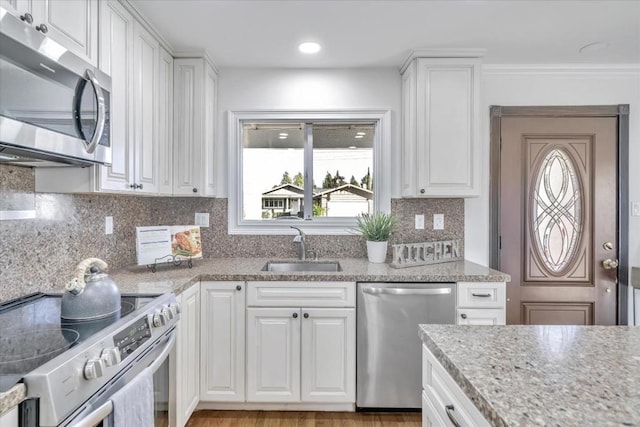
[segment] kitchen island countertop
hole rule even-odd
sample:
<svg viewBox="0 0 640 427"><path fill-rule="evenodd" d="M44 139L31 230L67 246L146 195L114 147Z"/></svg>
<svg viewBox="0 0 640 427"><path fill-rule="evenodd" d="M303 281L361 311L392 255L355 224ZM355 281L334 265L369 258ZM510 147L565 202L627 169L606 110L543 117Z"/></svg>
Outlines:
<svg viewBox="0 0 640 427"><path fill-rule="evenodd" d="M631 326L482 326L420 325L420 334L424 343L467 396L493 426L584 426L588 425L607 426L640 426L640 328Z"/></svg>
<svg viewBox="0 0 640 427"><path fill-rule="evenodd" d="M185 263L177 267L166 265L159 266L156 273L149 271L146 266L134 266L110 272L110 276L118 285L123 293L130 292L139 293L172 292L178 294L200 280L221 281L280 281L352 281L381 282L385 281L400 282L507 282L511 280L509 275L466 260L397 269L385 264L373 264L364 259L338 259L343 271L335 272L292 272L288 273L260 271L268 261L279 261L296 262L298 260L265 258L216 258L193 261L193 268L189 269ZM331 259L321 261L336 261Z"/></svg>

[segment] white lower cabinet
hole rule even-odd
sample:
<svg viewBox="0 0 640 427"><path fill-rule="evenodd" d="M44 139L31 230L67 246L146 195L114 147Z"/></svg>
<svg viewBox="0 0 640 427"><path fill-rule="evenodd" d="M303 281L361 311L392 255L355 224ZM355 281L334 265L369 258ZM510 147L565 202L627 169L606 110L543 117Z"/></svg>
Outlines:
<svg viewBox="0 0 640 427"><path fill-rule="evenodd" d="M463 427L488 427L489 423L437 360L427 347L423 345L422 374L423 379L422 412L423 426L449 426L453 425Z"/></svg>
<svg viewBox="0 0 640 427"><path fill-rule="evenodd" d="M355 347L356 343L355 328L355 283L334 283L318 284L306 282L249 282L249 303L266 306L247 307L247 402L355 403ZM313 307L315 298L305 298L319 292L328 295L340 295L343 302L336 307ZM282 306L293 299L299 306Z"/></svg>
<svg viewBox="0 0 640 427"><path fill-rule="evenodd" d="M302 312L301 349L301 401L306 402L350 402L355 401L355 382L351 379L355 377L355 345L356 341L355 328L355 308L339 308L335 309L325 308L304 308Z"/></svg>
<svg viewBox="0 0 640 427"><path fill-rule="evenodd" d="M245 282L231 281L227 282L201 282L201 339L200 380L200 400L204 402L242 402L246 399L244 386L245 378Z"/></svg>
<svg viewBox="0 0 640 427"><path fill-rule="evenodd" d="M300 397L300 308L247 308L247 402L298 402Z"/></svg>
<svg viewBox="0 0 640 427"><path fill-rule="evenodd" d="M181 427L185 425L199 401L199 384L200 374L199 370L200 344L200 286L194 285L178 296L181 309L180 320L178 327L176 351L176 427Z"/></svg>
<svg viewBox="0 0 640 427"><path fill-rule="evenodd" d="M457 287L456 325L506 325L506 282L458 282Z"/></svg>

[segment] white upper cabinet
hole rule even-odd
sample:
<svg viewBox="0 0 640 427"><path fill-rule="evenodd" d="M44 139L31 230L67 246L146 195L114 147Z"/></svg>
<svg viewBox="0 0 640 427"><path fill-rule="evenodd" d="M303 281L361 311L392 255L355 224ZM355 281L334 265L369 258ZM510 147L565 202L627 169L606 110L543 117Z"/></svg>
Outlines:
<svg viewBox="0 0 640 427"><path fill-rule="evenodd" d="M402 72L402 96L402 196L407 197L473 197L480 195L479 118L479 84L480 58L414 58Z"/></svg>
<svg viewBox="0 0 640 427"><path fill-rule="evenodd" d="M96 166L96 191L129 191L133 189L128 186L134 182L133 153L133 98L130 94L133 90L133 42L135 21L132 15L117 2L106 2L101 2L100 19L100 45L99 66L102 71L110 75L112 80L110 120L110 130L112 150L112 166Z"/></svg>
<svg viewBox="0 0 640 427"><path fill-rule="evenodd" d="M158 192L161 194L172 194L173 190L173 154L172 156L173 145L173 58L170 53L161 47L159 56L157 104L158 111L157 122L158 158L159 158L158 171L159 175Z"/></svg>
<svg viewBox="0 0 640 427"><path fill-rule="evenodd" d="M173 158L172 153L173 57L161 47L157 39L143 27L125 7L117 1L100 1L100 35L99 68L111 76L112 89L110 95L110 130L112 150L112 166L96 166L89 168L36 168L36 192L96 192L158 195L172 193Z"/></svg>
<svg viewBox="0 0 640 427"><path fill-rule="evenodd" d="M98 0L1 0L0 5L26 22L42 33L59 43L72 52L86 60L93 65L97 65L98 59Z"/></svg>
<svg viewBox="0 0 640 427"><path fill-rule="evenodd" d="M134 184L140 192L158 194L159 174L159 146L157 138L158 119L157 114L158 99L157 94L158 83L159 53L160 46L157 40L138 23L134 27L134 89L132 95L134 99Z"/></svg>
<svg viewBox="0 0 640 427"><path fill-rule="evenodd" d="M174 158L173 193L177 195L190 196L212 196L216 195L214 160L215 156L214 143L216 116L217 90L217 76L215 71L204 58L175 58L174 63L174 137L173 142Z"/></svg>

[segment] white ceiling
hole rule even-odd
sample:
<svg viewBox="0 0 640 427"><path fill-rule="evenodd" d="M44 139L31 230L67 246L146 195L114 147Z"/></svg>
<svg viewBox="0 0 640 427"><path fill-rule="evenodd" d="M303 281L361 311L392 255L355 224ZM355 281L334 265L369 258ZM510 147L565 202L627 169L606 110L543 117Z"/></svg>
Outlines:
<svg viewBox="0 0 640 427"><path fill-rule="evenodd" d="M401 0L228 0L130 0L156 28L176 51L206 49L218 67L337 68L366 67L400 67L413 48L487 48L484 63L564 64L575 63L603 64L610 63L640 63L640 0L551 1L481 0L407 1ZM297 52L297 43L310 40L317 41L324 47L318 55L310 56ZM581 46L604 40L610 47L601 51L578 53Z"/></svg>

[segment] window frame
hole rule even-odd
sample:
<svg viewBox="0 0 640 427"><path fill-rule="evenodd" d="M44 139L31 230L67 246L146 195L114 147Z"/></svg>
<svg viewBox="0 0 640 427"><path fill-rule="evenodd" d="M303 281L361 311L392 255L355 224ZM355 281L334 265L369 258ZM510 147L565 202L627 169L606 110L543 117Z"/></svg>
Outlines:
<svg viewBox="0 0 640 427"><path fill-rule="evenodd" d="M248 111L228 111L228 133L229 171L228 230L229 234L273 235L292 234L291 226L300 227L306 234L325 235L351 235L356 224L356 218L336 218L326 217L310 219L285 219L276 221L254 220L246 220L242 218L243 161L242 150L243 122L277 121L322 122L369 122L375 125L373 156L373 172L374 210L389 213L391 205L391 110L375 110L337 110L315 111L283 110Z"/></svg>

